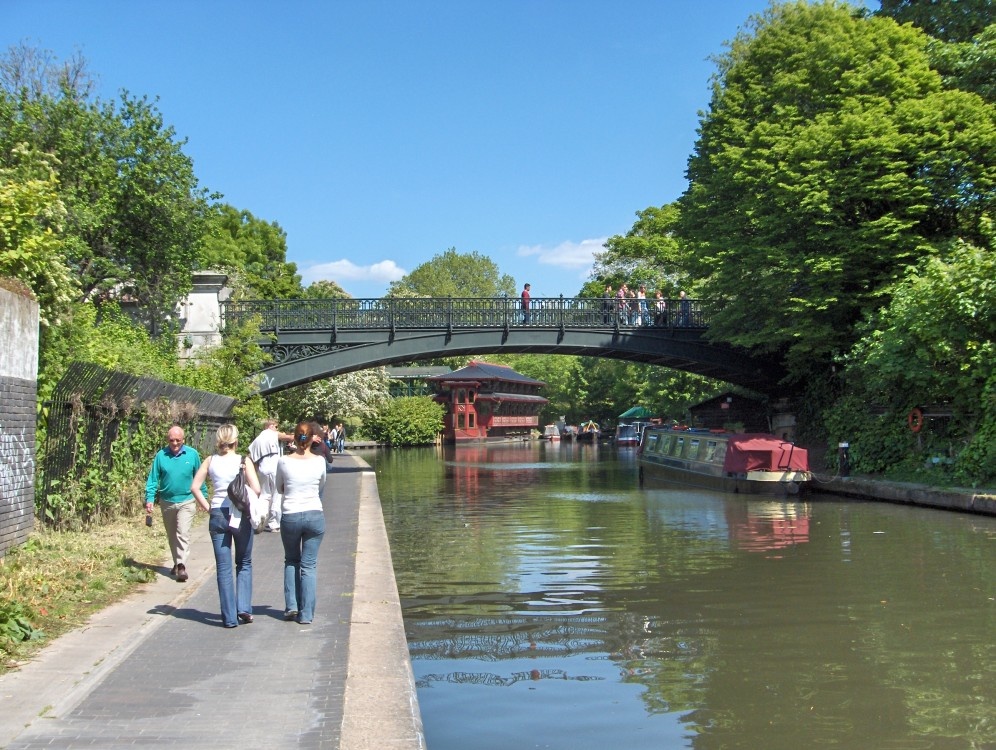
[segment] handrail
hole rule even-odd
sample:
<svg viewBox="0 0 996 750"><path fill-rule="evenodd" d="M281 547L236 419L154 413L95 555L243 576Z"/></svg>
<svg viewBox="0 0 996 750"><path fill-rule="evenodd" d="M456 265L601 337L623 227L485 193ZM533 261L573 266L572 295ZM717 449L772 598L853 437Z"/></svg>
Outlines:
<svg viewBox="0 0 996 750"><path fill-rule="evenodd" d="M665 299L663 311L658 312L657 300L647 300L647 308L641 310L634 299L621 304L617 298L533 298L530 303L528 324L525 320L519 299L507 297L489 298L425 298L387 297L383 298L348 298L226 301L222 306L223 319L235 325L256 318L262 331L278 331L374 329L416 329L549 328L637 329L641 327L702 330L708 327L709 321L701 300L683 299Z"/></svg>

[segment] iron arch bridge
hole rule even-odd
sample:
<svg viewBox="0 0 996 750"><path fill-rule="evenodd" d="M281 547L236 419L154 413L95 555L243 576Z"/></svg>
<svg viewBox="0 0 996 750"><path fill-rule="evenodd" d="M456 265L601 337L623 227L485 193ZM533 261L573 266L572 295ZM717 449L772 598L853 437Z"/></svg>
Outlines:
<svg viewBox="0 0 996 750"><path fill-rule="evenodd" d="M644 309L619 304L615 298L532 298L528 317L515 298L401 298L241 301L224 303L223 315L226 326L255 321L261 330L260 346L272 355L273 363L260 372L260 393L271 393L333 375L387 365L437 358L492 353L521 353L575 355L619 359L683 370L774 395L785 373L774 357L759 358L728 345L709 342L702 336L708 327L708 315L699 300L666 300L662 310L650 299Z"/></svg>

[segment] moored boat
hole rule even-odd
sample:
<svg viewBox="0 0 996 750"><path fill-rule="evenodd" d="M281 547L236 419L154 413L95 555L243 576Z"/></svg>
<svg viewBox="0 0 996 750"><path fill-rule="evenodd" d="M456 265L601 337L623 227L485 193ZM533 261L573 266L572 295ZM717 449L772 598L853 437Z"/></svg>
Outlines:
<svg viewBox="0 0 996 750"><path fill-rule="evenodd" d="M737 493L792 495L799 493L811 479L807 451L786 440L764 433L730 433L718 431L673 428L651 425L644 430L638 456L641 482L645 477L656 476L669 480Z"/></svg>
<svg viewBox="0 0 996 750"><path fill-rule="evenodd" d="M628 424L619 424L616 429L614 441L617 446L624 447L639 446L641 437L641 424Z"/></svg>
<svg viewBox="0 0 996 750"><path fill-rule="evenodd" d="M559 441L561 438L561 431L557 424L549 424L545 426L542 438L543 440L554 441Z"/></svg>
<svg viewBox="0 0 996 750"><path fill-rule="evenodd" d="M579 425L575 439L579 442L595 442L599 439L601 432L598 424L591 419Z"/></svg>

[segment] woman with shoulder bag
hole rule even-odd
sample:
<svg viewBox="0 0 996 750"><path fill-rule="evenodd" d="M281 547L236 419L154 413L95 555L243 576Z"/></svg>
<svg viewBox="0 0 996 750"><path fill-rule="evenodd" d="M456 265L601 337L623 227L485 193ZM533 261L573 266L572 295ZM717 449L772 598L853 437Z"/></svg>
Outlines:
<svg viewBox="0 0 996 750"><path fill-rule="evenodd" d="M293 443L294 453L279 458L276 477L276 490L283 495L280 532L285 554L284 573L285 620L294 620L303 625L311 624L316 603L316 579L318 551L325 532L325 521L321 495L325 485L327 464L324 456L312 452L311 447L316 434L313 424L302 422L295 427Z"/></svg>
<svg viewBox="0 0 996 750"><path fill-rule="evenodd" d="M223 625L227 628L234 628L239 624L248 624L253 621L251 600L252 594L252 550L254 538L252 520L249 512L241 513L232 503L228 495L228 487L243 470L246 483L256 494L260 493L260 485L254 465L237 452L238 430L234 424L224 424L217 429L217 451L204 461L194 478L191 490L199 506L209 512L209 530L215 555L217 578ZM211 483L210 501L204 498L201 487L207 477ZM233 542L235 550L235 575L233 581L232 554Z"/></svg>

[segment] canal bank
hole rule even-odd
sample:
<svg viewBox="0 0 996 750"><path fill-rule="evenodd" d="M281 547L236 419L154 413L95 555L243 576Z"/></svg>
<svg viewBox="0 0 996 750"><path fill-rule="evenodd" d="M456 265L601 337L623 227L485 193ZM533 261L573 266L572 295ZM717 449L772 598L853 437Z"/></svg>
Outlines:
<svg viewBox="0 0 996 750"><path fill-rule="evenodd" d="M817 476L811 484L811 491L861 499L996 516L996 491L953 488L940 488L921 484L890 481L867 477L843 477L821 478Z"/></svg>
<svg viewBox="0 0 996 750"><path fill-rule="evenodd" d="M375 748L425 748L422 726L375 475L363 460L345 453L335 457L323 498L327 528L320 552L318 574L319 596L314 625L304 626L283 620L282 545L278 534L265 533L255 536L253 554L253 623L232 629L221 628L212 550L204 516L200 514L191 550L189 583L179 585L168 574L168 565L151 566L158 578L43 649L31 662L0 678L0 749L81 747L120 748L137 746L204 748L257 746L371 750Z"/></svg>

